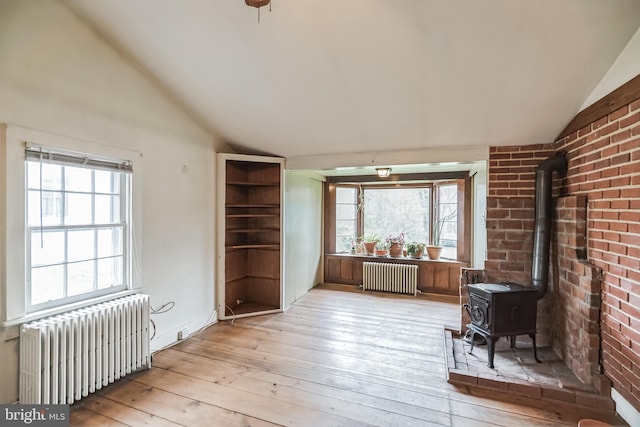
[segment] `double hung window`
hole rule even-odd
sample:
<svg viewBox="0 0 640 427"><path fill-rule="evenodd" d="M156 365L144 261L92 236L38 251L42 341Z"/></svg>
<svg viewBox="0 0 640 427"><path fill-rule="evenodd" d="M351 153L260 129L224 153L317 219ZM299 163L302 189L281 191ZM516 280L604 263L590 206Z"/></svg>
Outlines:
<svg viewBox="0 0 640 427"><path fill-rule="evenodd" d="M26 241L26 304L28 313L35 311L127 289L130 285L131 255L131 179L132 167L128 162L87 156L81 154L30 148L26 152Z"/></svg>

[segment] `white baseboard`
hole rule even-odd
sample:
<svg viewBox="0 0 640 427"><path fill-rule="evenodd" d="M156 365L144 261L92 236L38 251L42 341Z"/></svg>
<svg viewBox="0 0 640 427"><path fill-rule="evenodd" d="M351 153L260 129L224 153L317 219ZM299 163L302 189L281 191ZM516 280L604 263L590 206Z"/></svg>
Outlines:
<svg viewBox="0 0 640 427"><path fill-rule="evenodd" d="M616 412L631 426L640 426L640 412L636 409L618 392L613 387L611 390L611 398L615 401L616 405Z"/></svg>

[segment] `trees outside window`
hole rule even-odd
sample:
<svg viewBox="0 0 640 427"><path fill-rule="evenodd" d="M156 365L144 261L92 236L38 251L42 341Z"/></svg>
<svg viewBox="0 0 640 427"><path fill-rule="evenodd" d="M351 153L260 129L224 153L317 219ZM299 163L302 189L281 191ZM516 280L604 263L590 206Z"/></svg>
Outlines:
<svg viewBox="0 0 640 427"><path fill-rule="evenodd" d="M422 184L398 184L393 186L371 185L356 185L336 184L335 229L335 252L344 253L350 250L352 241L360 237L376 235L383 239L390 235L405 234L405 241L415 241L431 244L436 240L444 247L443 258L456 259L461 238L458 232L459 215L458 202L460 189L457 181L436 181Z"/></svg>
<svg viewBox="0 0 640 427"><path fill-rule="evenodd" d="M405 241L418 241L427 243L429 239L430 209L431 187L407 187L405 188L367 188L363 189L364 199L364 222L363 235L370 235L375 234L383 237L405 233Z"/></svg>

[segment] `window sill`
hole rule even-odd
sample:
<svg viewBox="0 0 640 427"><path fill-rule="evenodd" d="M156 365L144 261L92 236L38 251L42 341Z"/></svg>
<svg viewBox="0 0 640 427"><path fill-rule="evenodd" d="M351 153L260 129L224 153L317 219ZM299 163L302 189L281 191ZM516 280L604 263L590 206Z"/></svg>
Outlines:
<svg viewBox="0 0 640 427"><path fill-rule="evenodd" d="M141 289L132 289L109 294L98 297L80 301L73 303L53 308L37 311L18 318L8 320L1 323L0 327L5 328L45 318L51 316L86 307L107 301L139 293L143 290Z"/></svg>
<svg viewBox="0 0 640 427"><path fill-rule="evenodd" d="M326 256L337 256L341 257L362 258L369 260L390 260L401 261L422 262L445 263L456 263L465 264L464 262L453 259L442 258L435 260L431 259L427 257L419 258L413 258L408 256L392 257L388 255L381 256L364 254L336 253L327 253Z"/></svg>

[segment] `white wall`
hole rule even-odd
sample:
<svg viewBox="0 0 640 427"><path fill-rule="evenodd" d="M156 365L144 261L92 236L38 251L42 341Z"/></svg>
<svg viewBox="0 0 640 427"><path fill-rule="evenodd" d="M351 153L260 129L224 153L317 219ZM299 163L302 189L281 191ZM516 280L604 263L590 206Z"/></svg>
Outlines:
<svg viewBox="0 0 640 427"><path fill-rule="evenodd" d="M141 153L144 170L133 178L142 181L141 208L142 221L135 227L141 227L141 258L136 262L146 293L151 295L152 306L158 306L169 301L175 301L175 308L167 313L153 316L159 332L152 342L152 348L157 349L175 341L177 330L185 326L195 330L209 320L214 308L214 203L215 149L222 145L137 66L116 50L60 1L18 0L0 0L0 122L74 139ZM0 330L0 402L14 402L17 398L17 327ZM3 221L0 246L5 254L18 245L13 237L8 239ZM7 198L7 191L0 185L0 208L12 209L13 200ZM6 291L6 272L0 262L0 284L3 295ZM7 188L16 183L6 180Z"/></svg>
<svg viewBox="0 0 640 427"><path fill-rule="evenodd" d="M285 307L289 306L314 286L322 281L323 262L322 253L323 207L323 184L320 177L301 171L286 171L285 176L285 263Z"/></svg>
<svg viewBox="0 0 640 427"><path fill-rule="evenodd" d="M487 245L486 214L487 182L487 163L477 162L470 172L472 188L472 247L471 268L484 268L484 263L486 259Z"/></svg>
<svg viewBox="0 0 640 427"><path fill-rule="evenodd" d="M610 93L628 81L640 74L640 27L629 41L619 56L588 98L580 109L582 110Z"/></svg>

